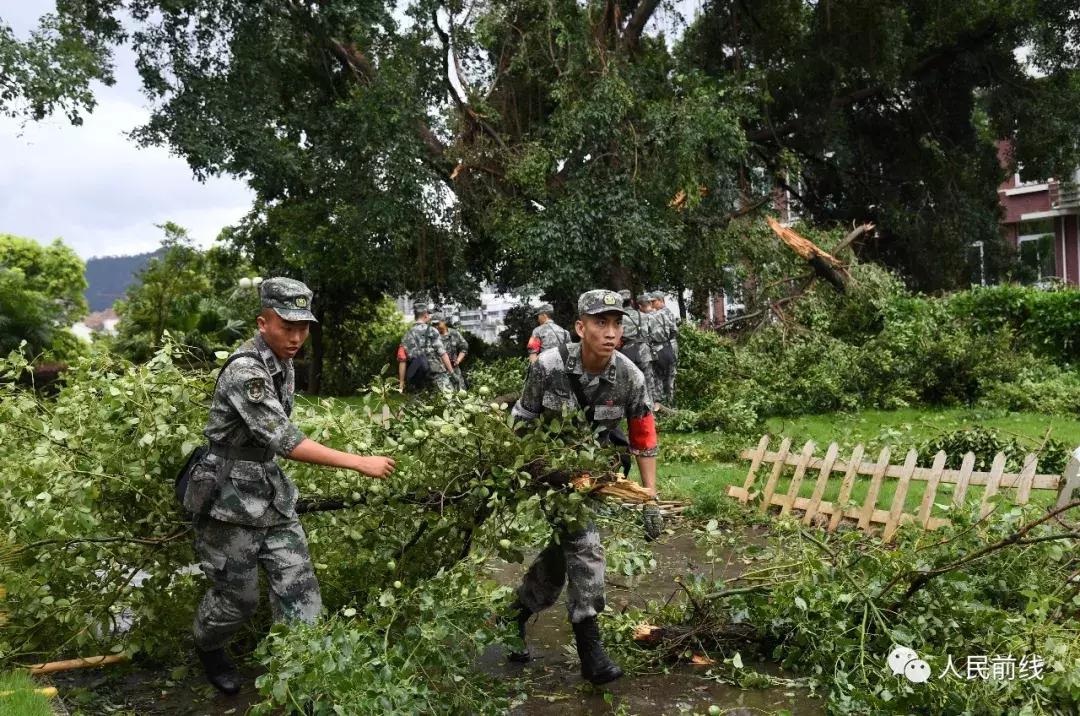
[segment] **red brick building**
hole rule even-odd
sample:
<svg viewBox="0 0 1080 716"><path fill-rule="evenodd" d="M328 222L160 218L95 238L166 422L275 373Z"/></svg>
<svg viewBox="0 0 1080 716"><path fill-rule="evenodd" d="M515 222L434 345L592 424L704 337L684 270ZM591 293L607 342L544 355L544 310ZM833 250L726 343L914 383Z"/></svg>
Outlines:
<svg viewBox="0 0 1080 716"><path fill-rule="evenodd" d="M1080 284L1080 170L1069 181L1062 181L1053 179L1032 181L1018 172L1000 186L998 193L1004 212L1002 223L1005 237L1017 251L1021 262L1031 271L1034 279L1058 278L1070 284ZM1008 145L1003 143L998 150L1004 164L1008 165Z"/></svg>

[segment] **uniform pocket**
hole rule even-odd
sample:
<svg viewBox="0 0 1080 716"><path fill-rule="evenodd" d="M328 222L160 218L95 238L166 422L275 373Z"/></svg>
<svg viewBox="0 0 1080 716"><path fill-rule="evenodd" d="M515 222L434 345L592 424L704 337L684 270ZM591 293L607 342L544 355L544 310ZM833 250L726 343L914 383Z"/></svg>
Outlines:
<svg viewBox="0 0 1080 716"><path fill-rule="evenodd" d="M198 515L208 514L217 496L217 466L208 460L204 460L196 466L189 478L183 501L184 506L188 511Z"/></svg>
<svg viewBox="0 0 1080 716"><path fill-rule="evenodd" d="M232 487L242 502L252 499L259 500L265 500L272 499L275 490L268 477L268 469L264 464L246 461L238 461L234 465L230 475Z"/></svg>
<svg viewBox="0 0 1080 716"><path fill-rule="evenodd" d="M624 417L625 411L622 406L614 406L598 405L594 407L594 417L596 421L607 420L617 420Z"/></svg>
<svg viewBox="0 0 1080 716"><path fill-rule="evenodd" d="M267 476L266 470L263 464L246 461L237 461L234 465L233 469L230 474L231 479L237 482L260 482L265 480Z"/></svg>
<svg viewBox="0 0 1080 716"><path fill-rule="evenodd" d="M198 545L198 556L200 560L200 569L209 579L215 582L219 581L225 573L228 562L227 556L222 552L203 542Z"/></svg>
<svg viewBox="0 0 1080 716"><path fill-rule="evenodd" d="M542 397L542 404L545 409L555 411L561 411L564 406L570 406L571 402L569 396L560 394L554 391L545 391Z"/></svg>

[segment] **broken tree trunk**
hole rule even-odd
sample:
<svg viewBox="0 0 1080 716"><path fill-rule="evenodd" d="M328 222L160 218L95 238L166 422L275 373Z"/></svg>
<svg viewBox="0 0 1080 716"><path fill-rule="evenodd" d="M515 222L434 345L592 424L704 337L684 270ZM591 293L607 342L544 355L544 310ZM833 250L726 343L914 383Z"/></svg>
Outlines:
<svg viewBox="0 0 1080 716"><path fill-rule="evenodd" d="M802 258L807 261L817 274L829 282L838 292L843 293L846 288L847 274L841 262L833 256L818 247L812 242L770 217L766 217L769 226L789 248Z"/></svg>

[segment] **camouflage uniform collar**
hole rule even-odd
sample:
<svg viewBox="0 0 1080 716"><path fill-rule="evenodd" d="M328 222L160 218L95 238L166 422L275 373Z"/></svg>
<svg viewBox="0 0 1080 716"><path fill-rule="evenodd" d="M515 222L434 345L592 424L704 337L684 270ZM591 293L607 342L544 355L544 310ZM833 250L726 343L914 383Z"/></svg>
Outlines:
<svg viewBox="0 0 1080 716"><path fill-rule="evenodd" d="M567 359L565 363L566 372L578 375L584 375L584 369L581 360L581 343L572 343L567 346ZM606 367L599 375L600 378L612 384L616 384L617 371L616 366L616 356L613 354Z"/></svg>
<svg viewBox="0 0 1080 716"><path fill-rule="evenodd" d="M270 375L273 376L284 370L284 366L271 349L266 343L261 334L256 334L254 341L254 348L259 354Z"/></svg>

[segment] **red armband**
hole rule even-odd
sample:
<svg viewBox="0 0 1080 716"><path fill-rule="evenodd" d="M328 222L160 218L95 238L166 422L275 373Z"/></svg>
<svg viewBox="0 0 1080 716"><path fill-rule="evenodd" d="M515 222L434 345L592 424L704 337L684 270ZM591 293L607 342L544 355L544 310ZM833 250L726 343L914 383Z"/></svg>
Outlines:
<svg viewBox="0 0 1080 716"><path fill-rule="evenodd" d="M630 447L636 450L650 450L657 447L657 435L654 416L651 412L641 417L628 419Z"/></svg>
<svg viewBox="0 0 1080 716"><path fill-rule="evenodd" d="M529 353L538 353L541 351L542 343L540 339L534 336L530 338L527 345L527 349Z"/></svg>
<svg viewBox="0 0 1080 716"><path fill-rule="evenodd" d="M399 362L403 362L407 361L408 357L407 353L403 345L399 345L397 352L397 359Z"/></svg>

